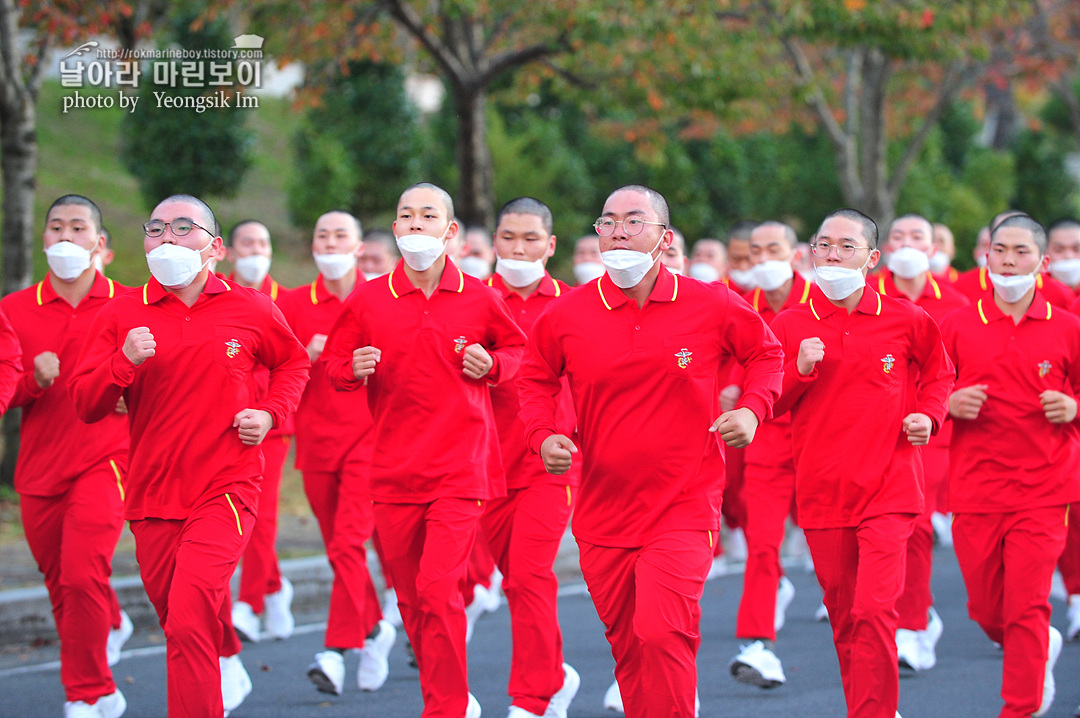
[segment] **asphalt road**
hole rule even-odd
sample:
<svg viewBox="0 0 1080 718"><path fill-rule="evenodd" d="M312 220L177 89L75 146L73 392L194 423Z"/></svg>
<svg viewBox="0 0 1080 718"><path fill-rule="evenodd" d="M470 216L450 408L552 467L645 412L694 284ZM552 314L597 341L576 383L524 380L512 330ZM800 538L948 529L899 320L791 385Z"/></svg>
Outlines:
<svg viewBox="0 0 1080 718"><path fill-rule="evenodd" d="M768 716L810 718L843 717L845 710L836 658L827 624L812 620L821 596L812 574L794 568L790 575L798 590L776 649L787 673L787 685L768 691L735 683L728 675L727 663L738 650L738 641L733 638L736 609L741 589L741 575L724 576L708 583L703 600L702 641L699 662L701 717ZM376 693L361 693L355 683L356 655L347 656L348 677L344 696L333 697L317 693L305 678L305 669L322 642L321 616L303 616L298 634L286 641L247 645L242 657L254 681L254 691L232 715L236 718L395 716L418 716L422 709L417 672L407 665L401 636L391 658L391 676L385 687ZM966 616L964 588L952 552L938 549L934 585L937 607L946 627L938 649L938 666L930 672L901 677L900 712L907 718L960 718L997 715L1000 705L1001 654ZM613 661L591 602L580 585L564 586L560 606L566 658L582 675L582 687L569 712L573 718L609 718L615 715L602 709L602 697L612 678ZM62 715L63 696L54 646L0 655L0 717L31 718ZM510 657L509 618L505 607L482 618L470 647L471 687L489 718L503 718L510 703L505 691ZM160 634L136 634L114 672L130 704L126 716L152 718L165 715L165 658ZM1080 702L1080 643L1066 643L1057 667L1057 699L1048 716L1071 717ZM1054 624L1064 627L1064 604L1054 602Z"/></svg>

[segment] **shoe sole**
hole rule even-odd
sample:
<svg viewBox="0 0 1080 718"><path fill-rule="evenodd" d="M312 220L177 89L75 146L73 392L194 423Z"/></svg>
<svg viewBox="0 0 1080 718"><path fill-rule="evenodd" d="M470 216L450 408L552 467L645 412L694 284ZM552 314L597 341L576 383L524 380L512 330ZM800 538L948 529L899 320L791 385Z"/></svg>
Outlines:
<svg viewBox="0 0 1080 718"><path fill-rule="evenodd" d="M783 681L765 678L758 670L747 664L737 662L731 665L731 674L737 682L757 686L764 689L771 689L783 685Z"/></svg>
<svg viewBox="0 0 1080 718"><path fill-rule="evenodd" d="M921 669L914 667L908 660L901 658L897 660L899 669L913 673L917 673Z"/></svg>
<svg viewBox="0 0 1080 718"><path fill-rule="evenodd" d="M320 668L310 668L307 673L307 677L316 687L319 692L335 695L341 694L335 687L333 683L327 675Z"/></svg>

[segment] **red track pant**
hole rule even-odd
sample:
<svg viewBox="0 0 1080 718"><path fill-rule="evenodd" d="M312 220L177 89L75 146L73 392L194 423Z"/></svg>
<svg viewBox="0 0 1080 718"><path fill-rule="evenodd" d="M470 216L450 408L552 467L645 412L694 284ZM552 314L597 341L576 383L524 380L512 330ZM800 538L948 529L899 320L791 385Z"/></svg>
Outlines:
<svg viewBox="0 0 1080 718"><path fill-rule="evenodd" d="M838 658L849 718L893 718L897 710L899 689L897 654L895 640L898 618L896 604L904 587L907 544L916 517L912 514L885 514L864 519L858 526L832 529L806 529L805 533L828 612Z"/></svg>
<svg viewBox="0 0 1080 718"><path fill-rule="evenodd" d="M118 605L110 583L112 557L123 526L122 504L118 482L121 469L111 460L90 470L73 482L64 494L47 497L21 495L21 516L26 539L47 587L60 642L61 678L68 701L92 702L116 690L111 671L106 662L106 641Z"/></svg>
<svg viewBox="0 0 1080 718"><path fill-rule="evenodd" d="M168 685L168 715L172 718L219 718L223 713L219 656L235 655L239 646L230 622L229 581L255 524L255 514L232 493L212 498L194 509L185 520L147 519L129 522L136 541L136 553L145 590L156 610L166 638Z"/></svg>
<svg viewBox="0 0 1080 718"><path fill-rule="evenodd" d="M278 436L267 439L260 445L264 456L264 475L260 486L261 490L258 515L249 543L242 557L239 600L248 603L256 614L262 614L264 609L264 597L281 589L281 578L276 551L279 495L283 469L290 445L290 436Z"/></svg>
<svg viewBox="0 0 1080 718"><path fill-rule="evenodd" d="M604 625L616 664L615 675L620 687L627 718L693 718L697 677L696 656L699 645L700 600L712 559L713 546L719 539L717 532L693 531L672 531L656 536L645 546L634 548L602 547L578 539L582 571L597 612Z"/></svg>
<svg viewBox="0 0 1080 718"><path fill-rule="evenodd" d="M380 603L369 571L364 543L372 534L374 522L367 475L367 465L363 462L348 459L340 472L303 471L305 492L319 525L334 576L331 593L325 643L327 647L346 649L362 647L367 636L382 617Z"/></svg>
<svg viewBox="0 0 1080 718"><path fill-rule="evenodd" d="M929 608L934 604L931 589L934 533L930 516L941 508L940 499L943 486L947 484L948 446L923 446L922 453L924 472L924 493L926 501L926 511L917 518L908 544L907 569L904 590L897 604L899 618L898 627L916 631L927 629Z"/></svg>
<svg viewBox="0 0 1080 718"><path fill-rule="evenodd" d="M1031 715L1041 705L1051 612L1048 600L1054 567L1065 545L1067 506L1058 506L1010 513L990 514L955 514L953 524L954 546L967 589L969 614L991 639L1003 646L1003 676L1001 694L1005 704L999 716L1011 718Z"/></svg>
<svg viewBox="0 0 1080 718"><path fill-rule="evenodd" d="M562 635L558 621L557 602L558 582L553 566L570 517L572 502L571 488L567 485L541 484L519 489L510 490L507 497L490 501L482 520L483 531L499 568L504 575L503 586L510 612L513 646L508 691L513 704L541 716L546 710L551 697L563 686L563 670Z"/></svg>
<svg viewBox="0 0 1080 718"><path fill-rule="evenodd" d="M1067 592L1070 596L1075 595L1080 595L1080 504L1076 504L1071 507L1067 538L1064 550L1058 563Z"/></svg>
<svg viewBox="0 0 1080 718"><path fill-rule="evenodd" d="M394 584L405 629L418 663L425 718L459 718L465 714L468 692L465 607L462 591L469 557L484 508L482 502L474 499L441 498L427 504L374 504L375 520Z"/></svg>
<svg viewBox="0 0 1080 718"><path fill-rule="evenodd" d="M470 605L475 597L475 586L478 584L489 590L492 584L491 578L495 568L496 564L493 552L488 543L488 539L482 526L478 530L468 562L466 578L463 587L463 597L466 606Z"/></svg>
<svg viewBox="0 0 1080 718"><path fill-rule="evenodd" d="M744 578L743 592L737 616L736 638L775 640L775 620L776 596L781 575L780 552L784 537L786 520L790 512L795 490L794 466L789 462L776 466L767 466L748 462L745 467L742 497L744 506L744 528L748 552Z"/></svg>

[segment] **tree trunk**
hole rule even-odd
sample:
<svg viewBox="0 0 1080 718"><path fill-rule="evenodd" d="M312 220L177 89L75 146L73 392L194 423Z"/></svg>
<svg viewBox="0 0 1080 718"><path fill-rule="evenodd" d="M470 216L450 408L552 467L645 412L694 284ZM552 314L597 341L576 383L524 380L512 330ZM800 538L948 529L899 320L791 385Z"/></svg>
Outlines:
<svg viewBox="0 0 1080 718"><path fill-rule="evenodd" d="M33 217L37 152L34 102L25 95L20 95L21 102L0 103L0 173L3 185L2 220L0 224L0 238L2 242L2 276L0 290L5 295L29 286L32 276ZM4 451L0 466L0 483L12 486L19 443L19 411L13 410L3 416L2 424Z"/></svg>
<svg viewBox="0 0 1080 718"><path fill-rule="evenodd" d="M460 174L458 192L455 209L460 221L467 225L481 225L490 229L494 228L493 170L491 154L487 143L486 111L486 92L482 89L454 87L457 116L456 159Z"/></svg>

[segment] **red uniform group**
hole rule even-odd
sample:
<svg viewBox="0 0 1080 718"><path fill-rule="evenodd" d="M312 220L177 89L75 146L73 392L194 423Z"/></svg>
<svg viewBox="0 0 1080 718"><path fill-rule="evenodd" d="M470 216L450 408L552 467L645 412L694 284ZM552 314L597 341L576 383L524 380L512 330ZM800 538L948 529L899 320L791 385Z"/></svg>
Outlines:
<svg viewBox="0 0 1080 718"><path fill-rule="evenodd" d="M941 628L930 596L931 513L948 507L972 617L1004 651L1001 717L1043 715L1054 697L1053 666L1063 638L1049 623L1051 574L1066 548L1068 505L1080 502L1080 438L1075 424L1080 387L1080 319L1067 311L1071 290L1047 274L1047 233L1030 218L1015 213L991 225L986 266L950 285L934 271L933 226L918 215L903 215L890 226L887 270L867 279L881 258L876 224L848 208L828 214L810 244L815 283L794 272L800 253L791 227L766 221L749 233L738 277L757 286L742 296L699 266L696 280L660 264L675 239L665 198L650 188L630 184L611 193L596 224L600 276L572 289L546 272L556 245L550 209L532 198L517 198L500 209L493 241L496 273L482 282L464 273L445 252L460 230L447 192L423 182L400 195L393 236L402 259L385 274L359 272L364 236L358 219L337 210L318 218L311 247L320 274L310 285L283 291L269 275L269 234L259 222L244 221L230 235L234 277L214 275L210 263L224 251L211 208L192 196L162 200L144 227L149 282L129 291L92 268L102 242L100 213L85 197L64 196L50 208L44 240L50 271L44 280L0 301L0 409L22 406L22 446L15 476L27 540L45 578L60 638L66 718L119 718L127 704L108 667L131 628L109 585L111 556L124 520L131 522L143 582L166 636L170 716L226 716L251 690L237 638L288 637L292 590L274 554L278 486L294 430L297 462L334 573L325 643L306 673L321 692L343 693L346 650L359 649L358 686L375 691L385 683L396 630L382 617L364 543L375 541L419 669L425 718L477 718L481 710L468 685L466 600L470 557L481 534L504 578L513 638L508 718L565 718L581 679L564 659L553 566L571 515L582 571L616 661L614 693L631 718L696 715L700 598L716 551L726 488L738 499L749 552L736 636L749 641L728 666L735 679L770 689L786 681L774 644L793 590L783 578L778 556L789 514L804 528L829 616L850 718L896 717L899 666L930 669ZM726 449L746 449L741 487L727 487ZM235 609L227 587L242 555L244 571ZM1052 269L1066 277L1075 267L1065 256ZM1017 434L1025 440L993 443L988 438Z"/></svg>

